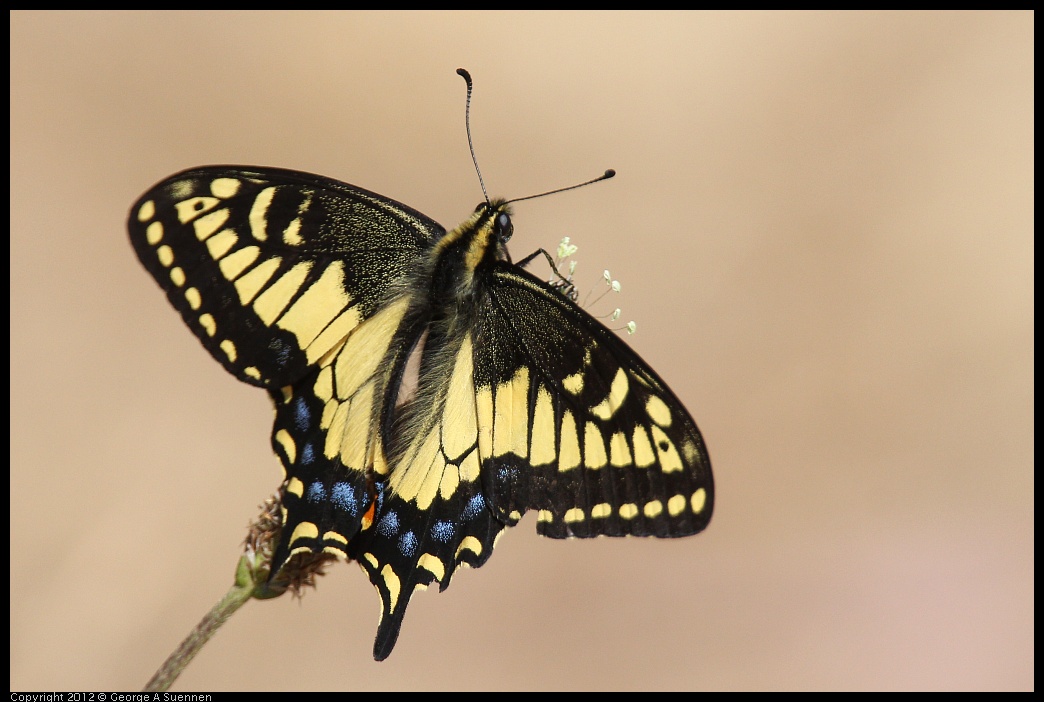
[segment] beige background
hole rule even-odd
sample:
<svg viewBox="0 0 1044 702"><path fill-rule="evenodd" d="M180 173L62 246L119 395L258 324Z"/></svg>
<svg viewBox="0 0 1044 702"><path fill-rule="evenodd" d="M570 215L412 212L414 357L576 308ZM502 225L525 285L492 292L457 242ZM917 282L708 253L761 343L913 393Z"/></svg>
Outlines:
<svg viewBox="0 0 1044 702"><path fill-rule="evenodd" d="M289 689L1030 689L1033 685L1033 17L1017 13L905 14L380 14L14 13L12 18L11 233L11 686L18 690L114 691L138 688L230 583L245 525L280 477L268 444L271 410L264 393L238 383L203 351L133 256L123 224L131 202L158 179L185 167L213 163L278 165L332 176L386 194L454 227L481 198L463 134L464 84L453 70L465 65L477 80L472 116L476 147L492 195L523 196L618 169L617 180L517 207L515 257L570 235L580 245L580 288L595 286L605 266L624 283L619 303L640 328L632 343L674 387L705 432L718 486L717 513L708 531L693 539L554 542L537 537L532 515L503 539L486 567L457 576L448 592L416 595L396 650L382 665L370 659L379 599L358 567L339 564L305 600L252 601L216 636L175 687L180 690Z"/></svg>

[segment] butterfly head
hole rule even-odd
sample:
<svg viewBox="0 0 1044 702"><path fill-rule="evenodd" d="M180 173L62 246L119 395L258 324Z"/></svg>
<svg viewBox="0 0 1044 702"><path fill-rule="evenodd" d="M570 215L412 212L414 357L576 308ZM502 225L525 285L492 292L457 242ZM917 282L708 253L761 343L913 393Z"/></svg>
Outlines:
<svg viewBox="0 0 1044 702"><path fill-rule="evenodd" d="M490 263L496 260L509 260L506 246L513 233L512 212L510 204L503 200L492 200L479 203L470 217L440 242L439 246L448 249L455 244L465 251L465 265L469 268L481 267L485 263Z"/></svg>
<svg viewBox="0 0 1044 702"><path fill-rule="evenodd" d="M504 244L511 238L513 231L512 212L508 202L501 200L492 200L494 201L480 203L476 208L475 212L480 215L480 220L488 220L492 229L493 236L498 243Z"/></svg>

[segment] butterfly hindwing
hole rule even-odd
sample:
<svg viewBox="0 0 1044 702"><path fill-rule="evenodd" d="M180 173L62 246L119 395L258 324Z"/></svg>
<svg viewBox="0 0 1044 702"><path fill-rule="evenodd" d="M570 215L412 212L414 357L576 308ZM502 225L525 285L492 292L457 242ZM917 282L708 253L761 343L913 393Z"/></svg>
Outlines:
<svg viewBox="0 0 1044 702"><path fill-rule="evenodd" d="M388 454L393 470L378 482L377 524L353 543L351 554L364 567L382 597L382 614L374 646L375 659L384 659L394 646L405 610L414 591L438 582L443 591L460 565L479 567L490 557L496 538L506 526L491 509L481 481L477 413L473 375L473 336L459 317L454 325L434 320L420 354L418 393L399 410L388 437Z"/></svg>
<svg viewBox="0 0 1044 702"><path fill-rule="evenodd" d="M348 555L350 542L373 522L372 502L380 495L374 476L388 471L380 426L389 403L388 396L396 391L391 382L400 360L401 350L396 341L404 328L410 297L403 295L389 301L374 315L360 324L319 362L314 373L273 395L278 409L272 443L286 468L287 478L283 490L283 532L272 562L277 569L293 553L321 551Z"/></svg>

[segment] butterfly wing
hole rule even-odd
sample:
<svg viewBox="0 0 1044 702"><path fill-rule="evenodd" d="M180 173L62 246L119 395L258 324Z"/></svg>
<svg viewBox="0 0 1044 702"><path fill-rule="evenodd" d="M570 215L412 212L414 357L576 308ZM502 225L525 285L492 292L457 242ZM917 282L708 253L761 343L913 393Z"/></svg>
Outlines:
<svg viewBox="0 0 1044 702"><path fill-rule="evenodd" d="M374 645L374 658L383 661L394 647L407 606L414 590L425 589L435 581L443 591L459 566L481 567L492 553L494 542L505 526L492 511L482 490L473 368L475 356L474 334L465 312L445 325L436 320L431 326L420 354L418 394L399 410L387 438L390 470L376 482L378 491L375 526L359 534L350 546L349 554L364 568L382 598L382 613Z"/></svg>
<svg viewBox="0 0 1044 702"><path fill-rule="evenodd" d="M685 407L653 370L613 333L555 289L519 267L501 262L493 270L478 326L474 378L477 396L479 449L484 494L501 521L512 525L529 509L538 510L538 532L551 538L636 535L674 538L694 534L707 527L713 508L714 491L709 458L700 433Z"/></svg>
<svg viewBox="0 0 1044 702"><path fill-rule="evenodd" d="M218 166L188 170L170 177L153 187L132 207L128 227L136 253L206 349L237 379L269 389L277 408L272 443L285 468L283 534L274 559L274 574L292 552L325 548L344 551L361 524L374 496L369 471L381 454L378 427L391 374L396 365L395 342L401 342L403 320L409 303L407 283L415 265L445 232L441 226L408 207L365 190L321 176L280 169Z"/></svg>
<svg viewBox="0 0 1044 702"><path fill-rule="evenodd" d="M241 381L271 389L291 385L353 329L381 309L392 287L406 277L417 258L445 233L440 225L406 206L363 189L320 176L288 170L232 166L217 166L188 170L165 179L144 194L132 208L127 228L139 259L166 292L169 299L211 355Z"/></svg>

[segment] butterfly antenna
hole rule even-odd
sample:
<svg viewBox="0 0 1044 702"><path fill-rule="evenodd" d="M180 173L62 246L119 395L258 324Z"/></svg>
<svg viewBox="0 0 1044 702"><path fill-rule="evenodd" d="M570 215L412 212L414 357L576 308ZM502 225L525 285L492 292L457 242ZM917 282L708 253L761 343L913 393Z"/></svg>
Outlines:
<svg viewBox="0 0 1044 702"><path fill-rule="evenodd" d="M475 153L470 128L470 106L473 87L473 82L469 72L463 68L458 68L457 73L465 79L467 87L466 110L466 128L469 146L470 151L483 194L487 203L489 203L489 199Z"/></svg>
<svg viewBox="0 0 1044 702"><path fill-rule="evenodd" d="M470 128L470 106L473 87L473 82L469 72L463 68L458 68L456 73L465 79L467 87L466 110L466 129L468 138L469 148L484 197L487 203L490 202L474 149ZM548 191L534 195L513 199L506 202L504 204L533 199L582 187L614 177L617 173L612 169L608 169L601 176L585 182L566 187Z"/></svg>
<svg viewBox="0 0 1044 702"><path fill-rule="evenodd" d="M600 176L588 181L570 186L548 191L534 195L509 200L505 204L527 200L567 191L582 187L605 180L612 178L616 175L615 169L608 169Z"/></svg>

